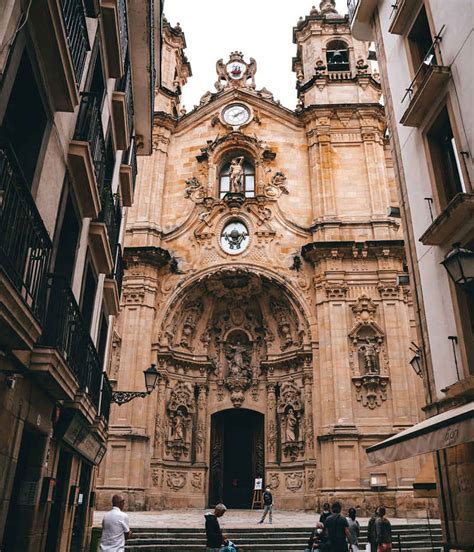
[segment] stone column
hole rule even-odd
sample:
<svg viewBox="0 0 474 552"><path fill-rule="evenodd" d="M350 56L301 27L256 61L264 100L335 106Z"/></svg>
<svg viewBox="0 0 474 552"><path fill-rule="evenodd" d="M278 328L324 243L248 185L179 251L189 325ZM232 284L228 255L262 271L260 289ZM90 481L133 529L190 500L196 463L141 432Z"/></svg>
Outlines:
<svg viewBox="0 0 474 552"><path fill-rule="evenodd" d="M155 459L163 460L163 449L165 441L167 437L166 432L166 379L161 377L159 384L158 383L156 409L154 419L154 448L153 446L154 453L153 455Z"/></svg>
<svg viewBox="0 0 474 552"><path fill-rule="evenodd" d="M304 434L305 448L305 456L307 460L315 460L315 444L313 414L312 393L313 375L308 373L303 375L304 391L304 406L305 428Z"/></svg>
<svg viewBox="0 0 474 552"><path fill-rule="evenodd" d="M267 463L276 463L277 443L277 430L276 409L276 405L275 384L269 383L267 386L267 440Z"/></svg>
<svg viewBox="0 0 474 552"><path fill-rule="evenodd" d="M205 383L200 383L196 385L198 390L196 424L195 435L196 457L196 463L205 463L206 441L207 396L208 388Z"/></svg>

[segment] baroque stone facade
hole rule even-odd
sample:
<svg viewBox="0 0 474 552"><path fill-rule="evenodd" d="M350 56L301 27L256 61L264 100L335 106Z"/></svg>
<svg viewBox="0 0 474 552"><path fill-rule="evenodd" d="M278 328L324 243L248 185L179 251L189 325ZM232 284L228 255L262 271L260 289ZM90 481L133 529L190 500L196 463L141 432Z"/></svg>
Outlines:
<svg viewBox="0 0 474 552"><path fill-rule="evenodd" d="M280 105L268 90L255 87L256 61L237 52L217 63L216 93L207 92L193 111L177 116L163 107L155 115L155 154L142 162L134 206L128 218L125 255L129 260L125 276L123 304L116 331L121 338L117 384L121 389L141 386L141 371L153 361L164 376L157 390L149 398L113 408L108 451L99 476L99 505L118 489L128 494L129 508L203 507L220 499L231 505L250 508L254 477L262 477L272 488L282 509L312 508L331 497L348 497L365 512L382 499L397 515L413 514L416 503L410 486L421 467L418 458L379 470L368 467L364 448L417 421L422 402L421 385L408 365L413 311L409 291L396 280L404 270L403 236L398 220L387 216L389 206L397 205L378 78L366 68L367 45L351 38L346 17L335 14L331 2L322 2L322 13L315 10L294 29L298 101L295 112ZM182 86L189 73L182 32L165 27L165 63L177 64L169 71ZM371 474L385 472L389 491L370 487ZM338 70L334 43L343 50L344 70ZM167 105L158 92L157 106Z"/></svg>

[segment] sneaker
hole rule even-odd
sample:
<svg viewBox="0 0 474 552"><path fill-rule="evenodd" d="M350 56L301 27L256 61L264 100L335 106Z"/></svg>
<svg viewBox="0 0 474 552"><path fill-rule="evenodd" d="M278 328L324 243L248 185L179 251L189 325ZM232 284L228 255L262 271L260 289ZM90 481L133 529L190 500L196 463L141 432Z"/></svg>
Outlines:
<svg viewBox="0 0 474 552"><path fill-rule="evenodd" d="M264 523L263 522L263 520L261 520L257 523L260 524Z"/></svg>

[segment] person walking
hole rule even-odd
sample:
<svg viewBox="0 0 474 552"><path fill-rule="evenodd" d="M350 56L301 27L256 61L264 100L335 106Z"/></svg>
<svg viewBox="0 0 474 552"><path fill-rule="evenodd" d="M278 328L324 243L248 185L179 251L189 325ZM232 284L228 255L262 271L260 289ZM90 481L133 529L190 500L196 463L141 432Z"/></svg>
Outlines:
<svg viewBox="0 0 474 552"><path fill-rule="evenodd" d="M328 503L324 503L323 506L323 511L321 515L320 516L320 520L319 518L320 523L324 524L327 518L331 515L330 504Z"/></svg>
<svg viewBox="0 0 474 552"><path fill-rule="evenodd" d="M219 525L218 518L223 516L227 509L224 504L221 503L216 505L213 513L209 512L205 514L205 522L206 540L207 552L219 552L222 546L227 543L227 539L222 532Z"/></svg>
<svg viewBox="0 0 474 552"><path fill-rule="evenodd" d="M272 517L273 499L270 487L268 486L267 486L263 494L264 510L261 520L257 523L262 524L268 512L269 515L269 523L272 524Z"/></svg>
<svg viewBox="0 0 474 552"><path fill-rule="evenodd" d="M347 552L348 548L347 542L349 545L349 550L352 550L352 542L347 519L341 515L342 506L338 501L332 504L332 514L325 520L325 527L327 531L328 538L328 542L331 552Z"/></svg>
<svg viewBox="0 0 474 552"><path fill-rule="evenodd" d="M356 512L355 508L349 508L348 512L348 516L347 520L349 525L349 531L351 535L351 539L353 552L359 552L359 545L358 540L360 533L360 527L359 523L356 519Z"/></svg>
<svg viewBox="0 0 474 552"><path fill-rule="evenodd" d="M368 523L367 536L368 542L370 546L370 552L377 552L377 539L376 526L376 522L378 515L378 508L376 508Z"/></svg>
<svg viewBox="0 0 474 552"><path fill-rule="evenodd" d="M384 507L380 507L378 510L379 517L377 518L375 523L377 539L377 552L384 552L392 550L392 545L391 524L389 520L385 517L386 511Z"/></svg>
<svg viewBox="0 0 474 552"><path fill-rule="evenodd" d="M122 495L116 494L112 497L112 509L104 515L102 522L102 533L99 548L100 552L124 552L125 548L125 541L130 537L132 533L129 527L129 519L127 514L123 510L125 501Z"/></svg>

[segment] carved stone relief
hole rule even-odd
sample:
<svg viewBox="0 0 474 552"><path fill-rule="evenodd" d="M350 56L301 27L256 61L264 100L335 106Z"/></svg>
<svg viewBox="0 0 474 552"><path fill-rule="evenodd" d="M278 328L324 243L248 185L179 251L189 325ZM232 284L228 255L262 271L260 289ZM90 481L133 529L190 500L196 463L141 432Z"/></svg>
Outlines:
<svg viewBox="0 0 474 552"><path fill-rule="evenodd" d="M185 472L167 472L166 482L168 487L176 493L184 487L186 483L187 475Z"/></svg>
<svg viewBox="0 0 474 552"><path fill-rule="evenodd" d="M303 486L304 480L304 474L301 472L293 472L285 475L285 480L286 488L291 492L295 493L301 490Z"/></svg>
<svg viewBox="0 0 474 552"><path fill-rule="evenodd" d="M280 390L280 396L277 409L280 416L281 438L282 451L284 455L294 461L304 452L303 418L303 403L301 399L301 392L292 379L283 383Z"/></svg>
<svg viewBox="0 0 474 552"><path fill-rule="evenodd" d="M200 490L202 487L203 476L202 473L197 472L193 472L192 475L191 484L195 489Z"/></svg>
<svg viewBox="0 0 474 552"><path fill-rule="evenodd" d="M166 443L166 447L167 453L172 455L177 460L183 456L187 458L190 448L192 428L191 429L192 419L192 414L194 411L194 400L193 389L190 384L180 380L171 391L170 398L167 409L169 419L168 432L168 437Z"/></svg>
<svg viewBox="0 0 474 552"><path fill-rule="evenodd" d="M279 474L273 473L272 472L269 476L269 480L270 480L269 484L271 489L274 490L275 490L279 487L280 483L280 479Z"/></svg>

